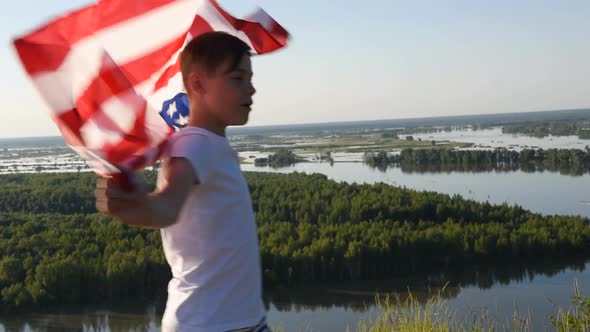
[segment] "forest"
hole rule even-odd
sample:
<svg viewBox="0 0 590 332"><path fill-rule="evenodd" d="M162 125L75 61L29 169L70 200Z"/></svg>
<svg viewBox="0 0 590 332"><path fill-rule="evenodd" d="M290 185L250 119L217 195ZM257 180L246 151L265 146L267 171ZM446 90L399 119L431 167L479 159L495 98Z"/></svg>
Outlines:
<svg viewBox="0 0 590 332"><path fill-rule="evenodd" d="M257 221L265 286L296 286L310 283L355 280L375 280L434 271L456 270L474 264L518 264L522 262L577 257L588 258L590 249L590 220L575 216L541 215L527 211L518 206L497 205L431 192L420 192L379 183L373 185L338 183L320 175L261 173L246 173ZM167 282L171 276L162 251L159 232L125 226L107 216L95 212L93 192L96 176L90 173L69 173L65 174L21 174L0 176L0 284L1 308L6 311L66 304L93 304L125 298L159 298L165 296ZM155 171L141 173L141 180L153 187L155 179Z"/></svg>

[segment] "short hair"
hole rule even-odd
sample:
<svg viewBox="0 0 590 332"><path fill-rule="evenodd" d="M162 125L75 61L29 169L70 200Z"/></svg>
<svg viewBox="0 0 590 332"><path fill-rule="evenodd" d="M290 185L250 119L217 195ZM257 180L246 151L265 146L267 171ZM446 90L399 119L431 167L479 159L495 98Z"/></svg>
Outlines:
<svg viewBox="0 0 590 332"><path fill-rule="evenodd" d="M180 61L181 70L184 82L195 65L207 74L212 74L222 65L229 62L230 66L228 71L232 71L238 66L240 61L244 55L250 55L250 46L238 38L228 33L217 31L204 33L198 36L193 39L186 45L181 54Z"/></svg>

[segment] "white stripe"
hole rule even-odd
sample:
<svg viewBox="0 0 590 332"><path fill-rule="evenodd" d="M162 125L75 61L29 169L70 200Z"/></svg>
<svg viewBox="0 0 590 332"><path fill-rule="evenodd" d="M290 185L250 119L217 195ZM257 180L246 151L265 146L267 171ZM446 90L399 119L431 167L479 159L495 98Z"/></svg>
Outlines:
<svg viewBox="0 0 590 332"><path fill-rule="evenodd" d="M245 20L252 22L255 22L261 24L264 28L264 29L268 31L272 31L274 27L275 23L275 22L272 17L265 12L262 8L258 8L255 12L247 16Z"/></svg>
<svg viewBox="0 0 590 332"><path fill-rule="evenodd" d="M117 124L120 129L124 132L128 132L132 129L137 118L138 112L143 111L143 100L132 90L121 95L109 99L101 105L101 112L97 112L97 115L101 113L103 114Z"/></svg>
<svg viewBox="0 0 590 332"><path fill-rule="evenodd" d="M151 145L158 145L167 138L170 128L158 112L161 110L161 107L157 109L153 108L149 103L147 109L145 123L146 130L150 138Z"/></svg>
<svg viewBox="0 0 590 332"><path fill-rule="evenodd" d="M97 150L102 148L106 144L115 144L121 140L123 136L119 131L114 130L110 130L100 125L98 119L88 120L80 130L80 132L85 144L89 149L93 149Z"/></svg>
<svg viewBox="0 0 590 332"><path fill-rule="evenodd" d="M185 91L183 84L181 72L177 72L168 82L168 84L152 94L146 97L148 103L152 108L158 112L162 110L163 103L173 97L177 94Z"/></svg>

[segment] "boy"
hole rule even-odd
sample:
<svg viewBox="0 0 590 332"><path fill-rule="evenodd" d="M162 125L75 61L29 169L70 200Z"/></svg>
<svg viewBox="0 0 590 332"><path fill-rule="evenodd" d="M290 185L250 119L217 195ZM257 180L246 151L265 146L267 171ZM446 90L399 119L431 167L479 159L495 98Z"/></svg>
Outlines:
<svg viewBox="0 0 590 332"><path fill-rule="evenodd" d="M211 32L196 37L186 46L181 55L181 71L190 106L189 125L174 134L163 158L157 188L152 194L138 189L131 193L123 191L112 179L97 179L96 206L99 211L113 215L126 224L142 227L160 229L165 255L174 276L168 286L168 298L162 324L162 331L269 331L265 321L265 311L261 294L261 271L255 221L248 187L242 175L237 154L230 146L225 136L226 126L243 125L247 122L255 90L251 82L252 72L248 46L238 38L222 32Z"/></svg>

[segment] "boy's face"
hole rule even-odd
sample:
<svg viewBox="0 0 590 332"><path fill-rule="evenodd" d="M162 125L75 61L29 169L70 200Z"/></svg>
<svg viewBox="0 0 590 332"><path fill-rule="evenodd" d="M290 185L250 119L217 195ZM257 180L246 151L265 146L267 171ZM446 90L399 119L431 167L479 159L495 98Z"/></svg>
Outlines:
<svg viewBox="0 0 590 332"><path fill-rule="evenodd" d="M230 65L229 61L217 69L214 74L209 76L206 83L206 92L203 97L207 107L220 125L224 126L239 125L243 125L247 122L252 103L252 96L255 92L252 82L252 69L250 56L246 55L241 58L237 67L232 70L229 69Z"/></svg>

